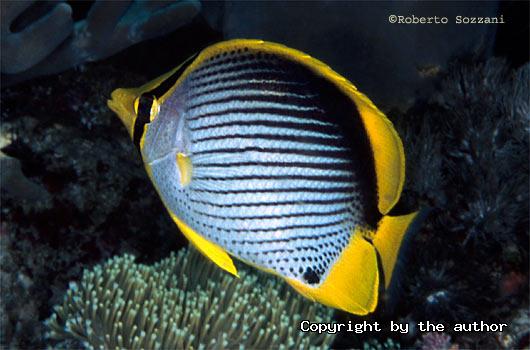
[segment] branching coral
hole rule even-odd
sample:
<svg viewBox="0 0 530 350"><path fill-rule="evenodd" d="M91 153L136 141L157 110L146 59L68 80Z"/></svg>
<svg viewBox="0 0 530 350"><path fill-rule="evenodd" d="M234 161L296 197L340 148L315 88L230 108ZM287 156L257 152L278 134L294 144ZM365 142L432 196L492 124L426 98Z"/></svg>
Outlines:
<svg viewBox="0 0 530 350"><path fill-rule="evenodd" d="M79 284L72 283L62 304L47 322L50 337L57 340L78 339L88 348L146 348L150 349L217 348L234 348L240 346L251 348L300 348L329 346L332 339L330 335L320 335L316 333L304 333L299 330L299 322L304 319L320 322L331 319L331 310L305 300L282 283L240 270L241 279L236 279L224 273L197 253L181 251L152 266L137 264L131 254L111 259L103 265L85 272Z"/></svg>
<svg viewBox="0 0 530 350"><path fill-rule="evenodd" d="M444 211L440 219L447 230L460 234L464 243L499 242L513 242L522 227L527 227L524 221L528 211L528 127L530 120L529 93L530 65L526 65L512 73L503 61L492 59L485 63L478 63L473 65L455 64L443 80L439 89L427 106L409 112L408 128L404 132L409 164L408 188L430 205Z"/></svg>
<svg viewBox="0 0 530 350"><path fill-rule="evenodd" d="M495 305L506 305L509 310L520 307L527 308L527 299L517 297L519 285L528 285L528 254L528 222L529 200L528 136L530 116L529 100L530 64L512 70L503 60L491 59L485 62L477 61L466 62L455 61L440 80L439 87L429 100L418 102L397 124L404 141L407 157L407 172L406 197L419 199L421 203L434 209L412 243L420 248L409 253L404 286L406 306L400 311L415 321L427 320L450 323L482 320L496 322L502 315ZM495 346L493 334L476 333L467 339L460 333L447 331L457 344L480 343L483 348ZM515 285L504 289L505 280Z"/></svg>
<svg viewBox="0 0 530 350"><path fill-rule="evenodd" d="M1 31L2 37L2 73L6 75L3 83L12 83L37 76L56 73L85 62L99 60L112 55L136 43L169 33L189 22L200 11L200 3L196 0L164 1L105 1L99 0L94 3L85 19L73 23L71 16L72 10L66 2L57 4L52 10L46 13L42 4L32 5L33 1L1 1L2 17ZM32 23L35 11L45 12L42 18ZM21 32L13 32L13 27L22 27ZM28 25L14 25L18 22Z"/></svg>

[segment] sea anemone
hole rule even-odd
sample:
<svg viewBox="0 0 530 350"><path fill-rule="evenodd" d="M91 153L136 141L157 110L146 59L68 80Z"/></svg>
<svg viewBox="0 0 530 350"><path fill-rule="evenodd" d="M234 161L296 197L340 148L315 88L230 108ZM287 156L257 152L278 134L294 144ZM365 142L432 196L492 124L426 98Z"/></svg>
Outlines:
<svg viewBox="0 0 530 350"><path fill-rule="evenodd" d="M278 281L241 270L239 280L223 272L199 254L182 250L151 266L135 263L132 255L126 255L112 258L104 264L85 271L81 283L72 283L65 296L63 304L55 307L55 312L46 322L49 329L48 337L57 340L77 340L87 348L103 349L126 348L170 349L191 348L233 348L237 346L252 348L290 348L329 347L333 338L326 334L300 332L300 321L305 320L320 322L332 319L332 310L306 300Z"/></svg>

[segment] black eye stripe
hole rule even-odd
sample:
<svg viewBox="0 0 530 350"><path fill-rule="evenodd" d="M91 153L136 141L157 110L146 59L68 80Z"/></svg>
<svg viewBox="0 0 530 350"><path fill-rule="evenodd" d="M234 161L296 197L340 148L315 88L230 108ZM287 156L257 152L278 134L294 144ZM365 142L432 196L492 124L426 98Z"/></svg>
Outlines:
<svg viewBox="0 0 530 350"><path fill-rule="evenodd" d="M194 60L197 57L198 53L197 53L184 62L179 69L155 88L142 94L139 99L137 117L134 123L133 136L133 143L140 152L140 141L144 132L144 126L150 122L150 113L154 98L160 99L176 82L185 70Z"/></svg>
<svg viewBox="0 0 530 350"><path fill-rule="evenodd" d="M151 109L154 99L155 98L151 95L142 94L139 99L138 110L138 114L134 124L133 137L133 142L139 151L140 149L140 141L144 131L144 125L150 122L150 113Z"/></svg>

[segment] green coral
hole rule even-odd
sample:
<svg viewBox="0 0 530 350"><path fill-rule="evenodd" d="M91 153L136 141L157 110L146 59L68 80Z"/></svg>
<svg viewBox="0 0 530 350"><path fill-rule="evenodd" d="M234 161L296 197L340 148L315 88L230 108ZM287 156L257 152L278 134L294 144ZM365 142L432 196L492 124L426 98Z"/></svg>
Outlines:
<svg viewBox="0 0 530 350"><path fill-rule="evenodd" d="M238 279L225 273L197 253L181 251L151 266L135 263L132 255L111 258L104 264L85 271L79 284L71 283L62 304L55 307L55 313L46 321L51 339L66 341L78 340L87 348L105 349L124 348L132 349L231 348L237 347L260 348L290 348L327 347L331 346L332 336L326 334L302 333L299 328L301 320L307 319L317 322L329 321L332 316L332 311L302 298L284 284L276 280L242 270Z"/></svg>

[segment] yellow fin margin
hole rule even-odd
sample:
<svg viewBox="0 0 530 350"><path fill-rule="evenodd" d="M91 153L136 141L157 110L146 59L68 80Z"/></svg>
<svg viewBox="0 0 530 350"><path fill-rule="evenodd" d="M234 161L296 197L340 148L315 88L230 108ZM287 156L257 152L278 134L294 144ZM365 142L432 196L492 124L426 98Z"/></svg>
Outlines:
<svg viewBox="0 0 530 350"><path fill-rule="evenodd" d="M392 275L394 270L400 249L405 236L411 223L417 216L418 212L413 212L413 213L401 216L384 216L378 226L377 231L373 240L373 244L379 253L385 278L385 289L389 286L392 279Z"/></svg>
<svg viewBox="0 0 530 350"><path fill-rule="evenodd" d="M379 275L376 252L373 246L363 238L360 232L356 231L347 247L344 250L335 264L331 269L327 277L319 286L315 288L294 279L287 279L287 282L301 294L310 299L334 308L340 309L353 314L360 315L365 315L374 311L377 305L379 288Z"/></svg>
<svg viewBox="0 0 530 350"><path fill-rule="evenodd" d="M393 126L392 122L364 95L356 91L356 101L357 107L362 118L371 144L374 157L378 194L378 208L381 214L385 215L392 209L399 199L403 188L405 176L405 156L402 142Z"/></svg>
<svg viewBox="0 0 530 350"><path fill-rule="evenodd" d="M226 251L217 245L209 241L197 233L172 213L170 212L171 217L188 240L205 256L211 260L221 268L226 271L239 278L239 275L231 257L226 252Z"/></svg>

